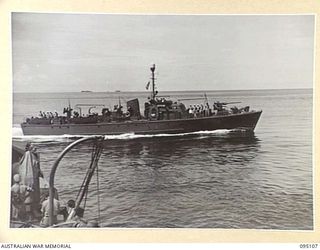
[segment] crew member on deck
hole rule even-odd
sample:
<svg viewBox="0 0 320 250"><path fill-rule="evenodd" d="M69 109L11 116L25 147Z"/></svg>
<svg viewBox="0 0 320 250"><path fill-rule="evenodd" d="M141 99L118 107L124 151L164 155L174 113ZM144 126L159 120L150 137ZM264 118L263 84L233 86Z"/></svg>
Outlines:
<svg viewBox="0 0 320 250"><path fill-rule="evenodd" d="M193 117L193 108L190 104L189 112L188 110L189 116L189 117Z"/></svg>
<svg viewBox="0 0 320 250"><path fill-rule="evenodd" d="M16 219L25 220L26 212L25 206L25 202L26 198L30 195L30 193L27 186L19 182L21 181L20 176L19 174L15 174L13 178L14 183L12 187L11 188L11 205L12 219Z"/></svg>
<svg viewBox="0 0 320 250"><path fill-rule="evenodd" d="M67 203L67 209L68 215L71 213L72 209L76 208L75 207L75 201L71 199L71 201L70 199Z"/></svg>
<svg viewBox="0 0 320 250"><path fill-rule="evenodd" d="M47 192L46 197L46 199L44 200L42 204L41 211L43 215L43 217L40 223L40 225L45 227L48 226L49 226L49 195ZM56 199L54 197L53 204L53 216L54 214L53 220L53 224L57 224L57 216L60 211L60 202Z"/></svg>

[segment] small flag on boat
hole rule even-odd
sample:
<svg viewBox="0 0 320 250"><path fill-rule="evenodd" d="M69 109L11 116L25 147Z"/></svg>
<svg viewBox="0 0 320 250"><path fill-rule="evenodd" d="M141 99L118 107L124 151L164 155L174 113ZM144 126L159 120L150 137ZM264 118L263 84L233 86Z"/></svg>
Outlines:
<svg viewBox="0 0 320 250"><path fill-rule="evenodd" d="M149 81L146 86L146 90L148 90L149 89L150 81Z"/></svg>

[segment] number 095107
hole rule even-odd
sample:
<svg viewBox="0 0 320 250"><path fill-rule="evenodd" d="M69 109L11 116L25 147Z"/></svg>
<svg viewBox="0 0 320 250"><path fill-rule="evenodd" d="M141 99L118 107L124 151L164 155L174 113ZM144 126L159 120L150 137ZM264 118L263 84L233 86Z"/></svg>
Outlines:
<svg viewBox="0 0 320 250"><path fill-rule="evenodd" d="M300 244L300 246L299 244L300 248L305 249L313 249L318 248L318 244Z"/></svg>

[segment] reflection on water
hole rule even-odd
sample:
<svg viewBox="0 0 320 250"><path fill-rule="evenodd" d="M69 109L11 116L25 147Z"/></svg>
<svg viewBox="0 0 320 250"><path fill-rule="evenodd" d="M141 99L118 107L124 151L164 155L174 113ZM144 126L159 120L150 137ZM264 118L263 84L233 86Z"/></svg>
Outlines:
<svg viewBox="0 0 320 250"><path fill-rule="evenodd" d="M195 135L182 137L164 137L155 139L139 139L123 141L111 141L106 141L105 149L108 153L107 154L116 157L124 157L129 161L133 161L138 158L148 160L145 165L156 168L160 168L164 164L176 159L187 160L196 160L194 158L204 159L208 156L215 164L227 164L235 162L244 165L251 160L257 155L259 148L259 139L253 135L245 135L230 134L228 135L219 136L205 135Z"/></svg>

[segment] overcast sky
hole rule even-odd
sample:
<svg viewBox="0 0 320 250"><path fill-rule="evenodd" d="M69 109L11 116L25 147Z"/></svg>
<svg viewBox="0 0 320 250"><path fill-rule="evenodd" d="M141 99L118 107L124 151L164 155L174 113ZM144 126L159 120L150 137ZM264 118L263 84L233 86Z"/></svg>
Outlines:
<svg viewBox="0 0 320 250"><path fill-rule="evenodd" d="M13 92L77 92L82 90L103 91L144 91L150 76L150 65L156 63L157 81L159 91L189 90L269 89L278 88L313 88L314 19L313 15L261 16L241 15L130 15L13 13L12 18L13 87Z"/></svg>

